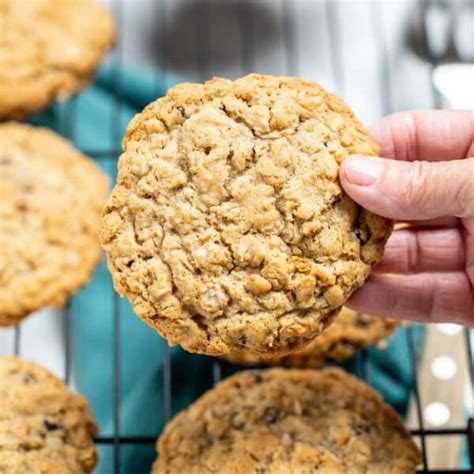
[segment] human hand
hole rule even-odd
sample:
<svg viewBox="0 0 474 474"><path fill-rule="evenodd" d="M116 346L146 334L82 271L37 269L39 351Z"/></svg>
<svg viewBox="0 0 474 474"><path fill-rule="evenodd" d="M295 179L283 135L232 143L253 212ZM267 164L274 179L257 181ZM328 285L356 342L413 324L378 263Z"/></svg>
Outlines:
<svg viewBox="0 0 474 474"><path fill-rule="evenodd" d="M474 111L412 111L391 115L378 122L371 130L371 134L380 145L382 158L348 156L341 166L340 175L341 184L347 193L362 206L377 214L408 224L405 228L395 230L387 244L384 257L361 289L354 294L348 302L349 307L369 314L428 322L450 322L474 326Z"/></svg>

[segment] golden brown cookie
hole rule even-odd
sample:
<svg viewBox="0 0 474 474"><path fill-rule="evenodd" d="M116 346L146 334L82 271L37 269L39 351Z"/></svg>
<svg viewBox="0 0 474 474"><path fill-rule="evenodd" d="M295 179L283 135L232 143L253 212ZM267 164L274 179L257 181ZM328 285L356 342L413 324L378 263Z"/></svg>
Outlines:
<svg viewBox="0 0 474 474"><path fill-rule="evenodd" d="M317 371L306 369L266 369L268 370L239 372L220 383L173 419L166 427L157 444L159 456L153 467L153 474L203 473L236 474L260 473L271 474L312 474L316 472L328 474L412 474L420 460L419 452L395 411L383 401L380 395L364 383L340 369Z"/></svg>
<svg viewBox="0 0 474 474"><path fill-rule="evenodd" d="M172 344L180 343L188 351L219 355L245 348L266 356L283 355L303 347L327 326L353 291L362 285L373 265L379 261L391 229L390 222L358 207L343 191L338 180L339 163L350 153L377 155L378 147L342 100L328 93L316 83L292 77L276 77L253 74L234 81L217 78L203 84L181 84L147 107L131 121L124 139L117 184L104 211L102 240L117 291L130 299L137 314L157 330Z"/></svg>
<svg viewBox="0 0 474 474"><path fill-rule="evenodd" d="M0 474L86 474L92 471L97 462L97 454L92 437L97 433L97 427L93 416L84 397L71 393L66 385L51 373L33 363L14 357L0 356Z"/></svg>
<svg viewBox="0 0 474 474"><path fill-rule="evenodd" d="M115 36L114 22L109 12L102 6L91 0L0 0L0 15L1 19L0 38L0 119L11 118L19 119L30 113L41 109L57 98L65 98L86 85L91 79L93 73L106 51L111 45Z"/></svg>
<svg viewBox="0 0 474 474"><path fill-rule="evenodd" d="M47 306L59 307L64 304L68 296L87 282L100 257L101 251L99 241L100 215L108 191L108 180L105 174L89 159L78 151L66 140L46 129L10 122L0 126L0 325L13 325L32 312Z"/></svg>
<svg viewBox="0 0 474 474"><path fill-rule="evenodd" d="M243 350L223 356L228 361L235 364L252 365L260 364L273 365L285 365L302 368L316 368L330 361L343 361L353 356L359 351L372 344L383 346L386 340L395 330L398 323L394 320L370 316L356 312L344 307L330 326L301 350L287 356L278 358L264 359L248 351Z"/></svg>

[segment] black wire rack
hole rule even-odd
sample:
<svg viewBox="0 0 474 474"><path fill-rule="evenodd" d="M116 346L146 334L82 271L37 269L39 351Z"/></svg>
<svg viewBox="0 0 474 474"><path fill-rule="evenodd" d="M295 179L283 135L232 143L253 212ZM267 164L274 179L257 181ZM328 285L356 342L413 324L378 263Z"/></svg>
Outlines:
<svg viewBox="0 0 474 474"><path fill-rule="evenodd" d="M469 419L466 426L442 429L429 429L425 427L419 390L418 357L412 328L407 328L406 333L411 369L414 376L413 393L416 409L417 428L411 430L412 435L420 440L422 455L422 466L419 472L472 473L474 465L474 419ZM108 445L113 447L113 464L114 474L121 474L121 450L124 445L155 444L158 433L154 436L123 436L120 424L121 401L120 397L121 371L121 310L117 293L113 291L109 296L112 300L113 321L111 329L113 344L112 370L113 382L110 391L113 408L113 427L111 436L98 436L95 440L98 445ZM472 469L430 470L427 449L427 438L437 436L460 436L465 437ZM114 61L117 67L113 82L116 113L110 131L112 147L107 150L82 150L89 156L99 161L106 161L112 170L120 154L121 132L119 119L122 106L120 73L123 60L124 35L119 35L114 54ZM371 0L371 13L378 54L379 78L382 88L381 102L384 116L393 111L391 84L388 63L388 54L380 24L380 2ZM240 29L241 68L243 73L255 71L255 20L250 9L248 0L232 0L238 7L238 15L235 19ZM345 78L341 61L341 46L338 10L340 3L329 0L317 0L324 4L328 29L332 72L337 92L342 92ZM197 45L197 62L200 80L205 80L212 76L209 55L209 6L213 0L199 0L196 37ZM294 1L282 0L284 24L283 28L286 70L281 72L290 75L299 75L299 51L295 34L294 13ZM162 340L163 378L163 419L168 422L172 415L172 389L173 367L168 345ZM71 306L69 302L62 310L63 325L64 379L69 385L71 377L73 334L71 330ZM68 101L66 113L57 117L58 124L57 128L67 138L74 142L74 125L76 121L77 97ZM157 27L166 32L166 11L169 0L155 0L154 13L159 22ZM473 351L470 330L466 328L464 332L467 351L468 370L471 386L474 380ZM362 378L370 385L370 352L365 350L360 353ZM124 9L123 0L111 0L119 32L122 31ZM213 359L209 364L210 376L215 384L222 378L222 362ZM19 324L14 330L14 354L20 356L21 336L22 328ZM168 46L163 40L159 46L161 53L161 76L166 73L166 59ZM440 108L440 99L432 84L426 84L432 89L433 107ZM431 61L432 68L435 63Z"/></svg>

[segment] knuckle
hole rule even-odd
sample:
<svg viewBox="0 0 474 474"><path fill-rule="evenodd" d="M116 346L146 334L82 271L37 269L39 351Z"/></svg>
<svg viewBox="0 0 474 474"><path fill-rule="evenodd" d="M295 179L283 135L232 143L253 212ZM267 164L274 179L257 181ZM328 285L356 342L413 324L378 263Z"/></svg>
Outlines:
<svg viewBox="0 0 474 474"><path fill-rule="evenodd" d="M407 273L416 273L419 263L419 253L420 247L419 240L417 234L409 236L407 243L406 258L406 269Z"/></svg>
<svg viewBox="0 0 474 474"><path fill-rule="evenodd" d="M433 195L433 191L429 185L431 179L432 169L428 163L419 161L410 163L407 179L404 188L404 193L402 201L403 210L407 217L416 217L420 210L426 207L427 203L429 203Z"/></svg>
<svg viewBox="0 0 474 474"><path fill-rule="evenodd" d="M474 166L467 166L467 173L464 172L460 183L456 188L453 200L454 200L453 204L456 211L457 217L462 217L462 218L474 216Z"/></svg>

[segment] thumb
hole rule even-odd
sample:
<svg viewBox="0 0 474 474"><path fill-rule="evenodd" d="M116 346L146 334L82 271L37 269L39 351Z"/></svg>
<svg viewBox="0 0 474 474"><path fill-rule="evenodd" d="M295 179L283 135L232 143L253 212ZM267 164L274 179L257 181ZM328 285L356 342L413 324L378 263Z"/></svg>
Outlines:
<svg viewBox="0 0 474 474"><path fill-rule="evenodd" d="M474 216L474 158L434 163L422 161L409 162L355 155L349 157L342 163L340 171L340 181L347 194L358 203L374 213L394 219L405 220L421 220L447 216L465 217Z"/></svg>

